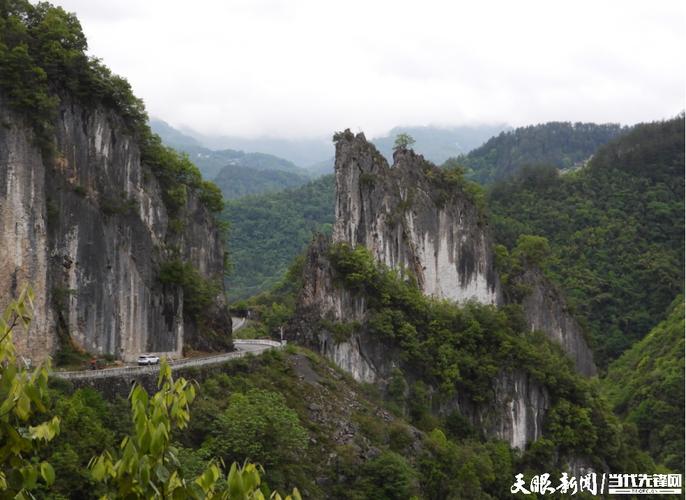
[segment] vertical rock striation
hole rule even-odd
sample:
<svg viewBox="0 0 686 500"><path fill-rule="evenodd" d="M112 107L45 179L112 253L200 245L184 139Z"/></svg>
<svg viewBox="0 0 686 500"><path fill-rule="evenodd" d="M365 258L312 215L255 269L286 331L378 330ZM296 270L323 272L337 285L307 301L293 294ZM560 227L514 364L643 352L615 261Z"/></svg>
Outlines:
<svg viewBox="0 0 686 500"><path fill-rule="evenodd" d="M27 123L8 112L0 99L0 145L0 308L4 308L7 302L18 295L21 287L28 283L32 283L35 293L34 307L35 318L29 335L17 335L14 340L18 353L24 356L34 355L43 358L53 350L55 339L49 332L53 319L48 291L48 278L47 274L49 255L47 242L45 185L47 180L40 152L33 144L33 135Z"/></svg>
<svg viewBox="0 0 686 500"><path fill-rule="evenodd" d="M0 291L0 308L15 295L18 287L30 283L36 292L35 318L29 334L18 338L20 354L39 361L54 353L60 339L88 351L129 359L144 351L164 352L179 356L186 336L196 325L183 319L183 291L177 286L163 286L158 279L160 264L174 255L180 255L195 266L205 278L223 280L223 245L212 218L191 191L185 208L186 224L180 235L171 230L160 187L150 168L142 164L138 145L119 116L103 107L86 108L68 99L63 99L55 125L56 156L44 161L27 124L0 100L0 119L5 126L0 129L0 283L6 284ZM217 297L218 311L222 306L223 296Z"/></svg>
<svg viewBox="0 0 686 500"><path fill-rule="evenodd" d="M596 375L597 370L593 360L593 355L585 339L584 333L578 322L569 311L563 298L558 290L536 269L528 269L516 280L529 291L522 301L525 318L532 331L536 330L544 332L553 341L559 344L573 361L578 372L586 376Z"/></svg>
<svg viewBox="0 0 686 500"><path fill-rule="evenodd" d="M500 287L494 267L490 238L482 226L480 210L467 197L455 197L441 185L442 178L438 169L410 150L397 150L394 156L394 164L391 168L373 145L367 142L363 134L354 135L348 131L337 135L335 168L336 184L335 222L332 241L365 246L371 250L376 259L392 268L405 270L414 274L422 290L428 295L462 302L473 300L488 304L495 304L501 301Z"/></svg>

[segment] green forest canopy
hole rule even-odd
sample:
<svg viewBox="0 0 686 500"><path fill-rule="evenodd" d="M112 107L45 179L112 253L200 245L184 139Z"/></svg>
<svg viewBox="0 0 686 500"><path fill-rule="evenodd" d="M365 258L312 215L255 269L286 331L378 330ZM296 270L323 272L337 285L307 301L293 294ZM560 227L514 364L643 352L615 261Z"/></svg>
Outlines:
<svg viewBox="0 0 686 500"><path fill-rule="evenodd" d="M244 196L278 191L300 186L308 182L309 178L298 174L282 170L264 169L258 169L253 167L239 166L230 164L223 167L215 177L214 181L221 190L225 200L240 198Z"/></svg>
<svg viewBox="0 0 686 500"><path fill-rule="evenodd" d="M551 165L561 169L568 169L588 159L599 147L628 130L616 124L607 124L556 122L517 128L513 131L502 132L497 136L493 137L481 146L454 160L466 168L468 178L485 184L504 179L516 173L524 166L541 165Z"/></svg>
<svg viewBox="0 0 686 500"><path fill-rule="evenodd" d="M284 274L295 257L303 251L311 240L314 233L319 231L328 232L334 221L333 207L334 203L333 175L328 175L297 188L274 193L267 193L228 201L221 217L230 224L228 244L233 270L227 281L228 296L233 299L242 299L266 290L275 285Z"/></svg>
<svg viewBox="0 0 686 500"><path fill-rule="evenodd" d="M568 301L591 334L597 362L604 365L619 355L660 321L672 300L683 290L684 268L684 118L683 114L671 120L637 125L631 131L598 150L589 164L577 172L560 175L556 169L548 167L528 167L511 180L494 185L487 196L497 241L512 249L520 235L529 234L547 237L552 251L546 270L549 277L562 286Z"/></svg>
<svg viewBox="0 0 686 500"><path fill-rule="evenodd" d="M648 450L655 460L676 471L684 470L684 352L684 296L680 295L671 305L666 319L659 324L644 338L636 343L609 367L607 376L602 383L603 389L617 414L636 427L643 449Z"/></svg>

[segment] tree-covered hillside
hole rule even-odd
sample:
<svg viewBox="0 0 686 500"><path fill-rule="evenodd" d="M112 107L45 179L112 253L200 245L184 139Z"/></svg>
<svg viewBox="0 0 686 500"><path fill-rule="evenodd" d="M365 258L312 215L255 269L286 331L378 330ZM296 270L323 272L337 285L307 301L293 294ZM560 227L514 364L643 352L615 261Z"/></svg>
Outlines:
<svg viewBox="0 0 686 500"><path fill-rule="evenodd" d="M258 170L277 170L284 171L303 176L308 176L309 174L306 170L298 167L291 162L282 158L268 154L256 152L247 153L242 151L228 149L222 150L212 150L202 147L186 147L178 149L182 152L188 154L190 159L196 164L206 177L211 178L215 177L221 170L225 166L230 165Z"/></svg>
<svg viewBox="0 0 686 500"><path fill-rule="evenodd" d="M684 347L684 298L681 294L671 306L667 318L659 324L644 338L636 343L609 367L607 376L603 381L603 389L616 412L628 422L636 426L642 447L651 453L654 459L676 471L684 471Z"/></svg>
<svg viewBox="0 0 686 500"><path fill-rule="evenodd" d="M228 292L231 299L245 298L270 288L281 278L294 258L305 249L315 232L329 230L334 221L334 185L333 175L329 175L294 189L242 198L228 201L222 218L230 223L228 246L233 269L227 283Z"/></svg>
<svg viewBox="0 0 686 500"><path fill-rule="evenodd" d="M281 170L259 169L234 165L227 165L220 170L214 181L221 190L225 200L239 198L243 196L276 191L300 186L308 182L308 178L297 174Z"/></svg>
<svg viewBox="0 0 686 500"><path fill-rule="evenodd" d="M502 243L511 248L522 234L544 235L550 242L552 254L547 270L549 276L563 288L569 301L590 331L598 363L605 365L642 337L663 318L668 305L683 288L684 270L684 114L672 120L640 125L599 150L587 166L577 172L561 175L555 168L526 168L512 180L495 185L490 191L488 201L497 238Z"/></svg>
<svg viewBox="0 0 686 500"><path fill-rule="evenodd" d="M542 124L518 128L513 131L502 132L468 154L460 156L456 160L467 168L468 177L483 184L501 180L514 174L523 167L542 164L555 166L560 169L568 169L588 159L598 148L627 130L615 124L605 124L556 122Z"/></svg>

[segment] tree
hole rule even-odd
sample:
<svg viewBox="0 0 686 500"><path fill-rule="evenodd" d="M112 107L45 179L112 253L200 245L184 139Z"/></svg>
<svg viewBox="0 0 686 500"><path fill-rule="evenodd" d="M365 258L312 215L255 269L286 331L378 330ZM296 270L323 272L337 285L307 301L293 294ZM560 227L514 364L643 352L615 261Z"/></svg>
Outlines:
<svg viewBox="0 0 686 500"><path fill-rule="evenodd" d="M213 455L229 461L249 459L270 466L284 465L295 459L307 449L308 432L301 426L296 412L287 406L282 394L261 390L252 390L246 393L235 393L230 396L228 408L216 419L208 445Z"/></svg>
<svg viewBox="0 0 686 500"><path fill-rule="evenodd" d="M361 489L366 498L371 498L382 500L406 499L414 497L418 491L417 477L414 471L402 456L394 452L386 451L375 458L365 463L362 470Z"/></svg>
<svg viewBox="0 0 686 500"><path fill-rule="evenodd" d="M523 264L541 266L549 256L551 251L547 238L539 236L529 235L520 235L517 240L517 244L513 251L513 256L520 259Z"/></svg>
<svg viewBox="0 0 686 500"><path fill-rule="evenodd" d="M394 151L402 150L406 150L407 148L415 143L415 141L409 134L405 133L401 133L396 136L394 147Z"/></svg>
<svg viewBox="0 0 686 500"><path fill-rule="evenodd" d="M85 388L68 395L55 394L52 410L60 419L60 434L49 445L50 450L45 456L54 468L59 481L51 486L50 491L53 495L74 498L89 498L94 496L96 489L87 466L91 457L103 449L116 446L117 442L115 430L121 426L117 421L126 421L128 410L118 404L116 408L107 404L98 391L92 388Z"/></svg>
<svg viewBox="0 0 686 500"><path fill-rule="evenodd" d="M38 462L37 453L41 446L50 441L59 433L60 418L47 416L47 389L49 363L41 364L32 372L25 369L17 358L13 340L13 331L21 325L26 332L30 328L33 293L30 288L25 288L21 293L18 299L8 305L0 319L0 497L23 499L31 497L30 491L37 488L39 478L48 486L54 482L55 476L52 466L47 462ZM30 425L41 419L41 423Z"/></svg>

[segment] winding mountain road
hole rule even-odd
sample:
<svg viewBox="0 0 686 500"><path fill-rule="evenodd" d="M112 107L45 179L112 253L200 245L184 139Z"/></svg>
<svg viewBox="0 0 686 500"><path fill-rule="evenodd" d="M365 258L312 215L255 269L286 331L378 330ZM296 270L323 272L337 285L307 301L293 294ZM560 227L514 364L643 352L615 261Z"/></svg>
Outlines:
<svg viewBox="0 0 686 500"><path fill-rule="evenodd" d="M220 364L232 359L236 359L249 355L258 355L270 349L281 349L286 345L277 341L261 339L234 339L235 351L207 356L172 360L170 364L173 371L183 368ZM50 376L69 380L105 378L129 375L136 375L148 373L158 373L159 365L151 366L131 366L93 370L69 371L53 371ZM232 326L234 332L245 326L246 318L232 318Z"/></svg>

